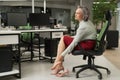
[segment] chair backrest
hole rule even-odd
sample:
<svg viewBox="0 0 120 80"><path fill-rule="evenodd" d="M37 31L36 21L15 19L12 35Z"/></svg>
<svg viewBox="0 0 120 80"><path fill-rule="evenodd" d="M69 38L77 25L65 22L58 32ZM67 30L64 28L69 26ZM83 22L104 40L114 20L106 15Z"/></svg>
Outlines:
<svg viewBox="0 0 120 80"><path fill-rule="evenodd" d="M31 38L31 33L29 32L24 32L26 33L22 33L21 36L21 40L26 42L30 42ZM24 30L28 30L32 29L32 25L31 27L29 24L26 26L20 26L20 29ZM32 40L34 37L34 33L32 33Z"/></svg>
<svg viewBox="0 0 120 80"><path fill-rule="evenodd" d="M105 51L106 47L105 35L106 35L109 25L109 22L107 20L103 25L103 26L97 36L97 40L95 50L102 52Z"/></svg>
<svg viewBox="0 0 120 80"><path fill-rule="evenodd" d="M105 37L107 31L109 26L109 22L107 20L103 25L103 27L101 29L99 35L98 33L97 40L100 41L104 41Z"/></svg>

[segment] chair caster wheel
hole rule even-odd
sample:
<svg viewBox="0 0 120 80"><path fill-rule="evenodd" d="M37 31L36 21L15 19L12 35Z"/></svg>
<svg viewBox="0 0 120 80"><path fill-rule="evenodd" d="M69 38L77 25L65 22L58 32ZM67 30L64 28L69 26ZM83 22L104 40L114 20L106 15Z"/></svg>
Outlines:
<svg viewBox="0 0 120 80"><path fill-rule="evenodd" d="M107 73L109 75L112 73L108 70Z"/></svg>
<svg viewBox="0 0 120 80"><path fill-rule="evenodd" d="M75 72L75 68L74 69L73 67L72 72Z"/></svg>
<svg viewBox="0 0 120 80"><path fill-rule="evenodd" d="M99 80L102 80L102 75L98 75Z"/></svg>
<svg viewBox="0 0 120 80"><path fill-rule="evenodd" d="M78 74L77 76L76 74L76 78L79 78Z"/></svg>

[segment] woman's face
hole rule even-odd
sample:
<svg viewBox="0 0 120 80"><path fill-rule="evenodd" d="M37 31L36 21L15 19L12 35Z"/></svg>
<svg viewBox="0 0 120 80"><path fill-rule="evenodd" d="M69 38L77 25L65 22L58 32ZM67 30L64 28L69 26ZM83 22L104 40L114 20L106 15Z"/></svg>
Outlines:
<svg viewBox="0 0 120 80"><path fill-rule="evenodd" d="M79 9L76 9L75 16L75 20L81 21L82 19L83 21L83 13L81 8L77 8Z"/></svg>

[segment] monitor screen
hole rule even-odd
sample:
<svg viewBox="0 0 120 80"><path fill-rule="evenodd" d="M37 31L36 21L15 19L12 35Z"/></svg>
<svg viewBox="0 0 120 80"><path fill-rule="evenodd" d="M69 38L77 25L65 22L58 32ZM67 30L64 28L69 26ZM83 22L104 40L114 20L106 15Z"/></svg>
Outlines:
<svg viewBox="0 0 120 80"><path fill-rule="evenodd" d="M1 23L6 23L6 19L7 19L6 13L2 13L0 14L1 16Z"/></svg>
<svg viewBox="0 0 120 80"><path fill-rule="evenodd" d="M29 22L31 26L41 26L50 25L50 23L49 20L50 22L49 18L49 14L39 13L30 13L29 16Z"/></svg>
<svg viewBox="0 0 120 80"><path fill-rule="evenodd" d="M7 13L7 26L23 26L27 25L27 15L24 13Z"/></svg>
<svg viewBox="0 0 120 80"><path fill-rule="evenodd" d="M53 18L50 18L50 24L52 25L56 25L57 23L57 19Z"/></svg>

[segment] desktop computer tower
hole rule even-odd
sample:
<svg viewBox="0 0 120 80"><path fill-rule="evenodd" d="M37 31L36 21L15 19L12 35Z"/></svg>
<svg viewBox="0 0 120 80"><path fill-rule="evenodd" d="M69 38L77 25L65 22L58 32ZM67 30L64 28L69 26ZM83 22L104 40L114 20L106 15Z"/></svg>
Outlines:
<svg viewBox="0 0 120 80"><path fill-rule="evenodd" d="M0 45L0 72L4 72L11 71L13 66L13 55L11 49L12 48L7 46L3 46L1 47Z"/></svg>
<svg viewBox="0 0 120 80"><path fill-rule="evenodd" d="M110 48L114 48L118 47L119 43L119 32L116 30L108 30L107 33L106 37L107 43L107 48L109 49Z"/></svg>
<svg viewBox="0 0 120 80"><path fill-rule="evenodd" d="M45 56L52 57L56 57L57 52L58 40L56 39L52 39L46 38L45 41Z"/></svg>

